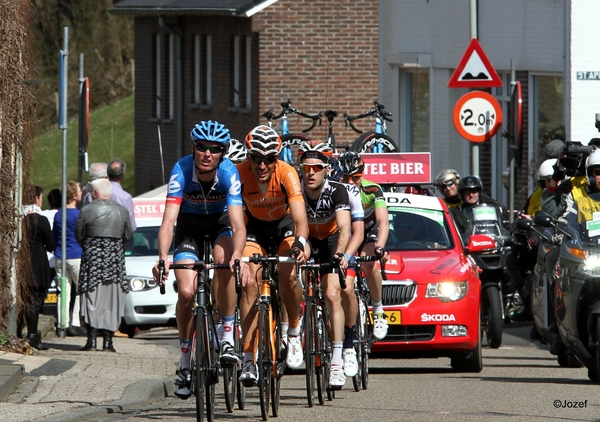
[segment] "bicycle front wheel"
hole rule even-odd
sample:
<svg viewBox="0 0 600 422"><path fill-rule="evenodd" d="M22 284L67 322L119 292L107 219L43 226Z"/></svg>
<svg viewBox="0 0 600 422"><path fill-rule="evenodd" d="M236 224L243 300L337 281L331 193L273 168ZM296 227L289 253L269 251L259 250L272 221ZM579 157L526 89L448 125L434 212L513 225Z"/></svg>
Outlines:
<svg viewBox="0 0 600 422"><path fill-rule="evenodd" d="M258 324L259 336L258 357L257 361L258 367L258 382L260 401L261 415L263 420L267 421L269 417L270 391L271 389L272 366L270 341L270 321L269 308L267 304L261 303L259 306L259 317Z"/></svg>
<svg viewBox="0 0 600 422"><path fill-rule="evenodd" d="M208 422L214 422L214 417L215 389L218 382L218 353L217 349L218 345L217 336L213 318L212 317L212 311L210 311L209 315L205 320L208 334L207 363L207 372L205 389L206 393L206 414Z"/></svg>
<svg viewBox="0 0 600 422"><path fill-rule="evenodd" d="M194 343L194 362L193 360L194 391L196 398L196 414L198 422L202 422L204 419L204 408L205 390L207 370L208 366L205 358L208 345L205 320L205 318L202 311L198 309L195 320L195 326L193 330L194 336L193 345Z"/></svg>
<svg viewBox="0 0 600 422"><path fill-rule="evenodd" d="M368 153L375 152L379 153L400 152L399 148L393 139L387 135L370 131L363 134L356 139L351 148L351 150L359 153Z"/></svg>
<svg viewBox="0 0 600 422"><path fill-rule="evenodd" d="M238 381L239 364L231 367L226 366L222 368L224 392L226 407L228 413L232 413L235 405L236 389ZM241 356L243 355L241 348L241 343L239 333L240 333L239 320L236 313L236 322L234 325L234 347L237 353Z"/></svg>
<svg viewBox="0 0 600 422"><path fill-rule="evenodd" d="M272 369L271 373L272 377L271 382L271 402L272 416L276 418L279 414L280 397L281 379L286 367L286 361L285 346L282 340L281 331L281 327L278 297L276 292L271 296L270 318L272 322L271 329L272 337L275 347L274 351L276 356L275 365Z"/></svg>
<svg viewBox="0 0 600 422"><path fill-rule="evenodd" d="M304 329L304 347L305 363L306 385L308 404L309 408L314 406L314 393L316 380L315 367L315 326L314 328L315 319L313 313L315 309L311 301L307 300L305 304L304 323L303 325Z"/></svg>

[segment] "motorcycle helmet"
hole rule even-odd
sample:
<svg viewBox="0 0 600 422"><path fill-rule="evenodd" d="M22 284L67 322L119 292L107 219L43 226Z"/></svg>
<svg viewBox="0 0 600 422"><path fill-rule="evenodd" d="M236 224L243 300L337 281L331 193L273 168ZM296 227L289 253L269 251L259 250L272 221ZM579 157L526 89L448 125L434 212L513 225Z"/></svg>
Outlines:
<svg viewBox="0 0 600 422"><path fill-rule="evenodd" d="M545 180L551 179L554 173L554 167L552 167L556 164L557 160L558 159L548 159L543 162L540 166L538 170L538 180L542 181Z"/></svg>
<svg viewBox="0 0 600 422"><path fill-rule="evenodd" d="M595 133L592 137L590 141L589 140L588 145L592 146L596 148L600 148L600 133Z"/></svg>
<svg viewBox="0 0 600 422"><path fill-rule="evenodd" d="M591 152L586 161L586 172L588 179L591 186L595 186L596 182L593 174L593 170L600 167L600 149L596 149Z"/></svg>
<svg viewBox="0 0 600 422"><path fill-rule="evenodd" d="M365 165L362 159L359 154L353 151L349 151L338 157L343 170L344 175L349 176L357 174L362 174L364 170Z"/></svg>
<svg viewBox="0 0 600 422"><path fill-rule="evenodd" d="M482 191L482 184L480 180L477 176L470 176L465 177L461 179L458 185L458 190L461 196L462 196L465 190L474 189L481 193Z"/></svg>
<svg viewBox="0 0 600 422"><path fill-rule="evenodd" d="M444 169L439 172L434 181L434 185L439 187L444 183L452 181L458 183L461 179L460 175L456 170L452 169Z"/></svg>
<svg viewBox="0 0 600 422"><path fill-rule="evenodd" d="M198 141L208 141L222 144L225 149L227 149L231 141L231 137L228 129L224 125L217 122L208 120L210 121L202 121L193 128L190 133L191 139L194 144Z"/></svg>
<svg viewBox="0 0 600 422"><path fill-rule="evenodd" d="M260 125L251 130L247 135L245 139L245 144L249 153L253 153L261 155L278 155L282 147L282 142L278 133L270 127L264 125Z"/></svg>
<svg viewBox="0 0 600 422"><path fill-rule="evenodd" d="M303 159L308 158L316 158L321 160L327 164L331 163L333 156L333 151L331 147L326 143L320 140L309 140L301 143L298 152L298 159L301 163Z"/></svg>

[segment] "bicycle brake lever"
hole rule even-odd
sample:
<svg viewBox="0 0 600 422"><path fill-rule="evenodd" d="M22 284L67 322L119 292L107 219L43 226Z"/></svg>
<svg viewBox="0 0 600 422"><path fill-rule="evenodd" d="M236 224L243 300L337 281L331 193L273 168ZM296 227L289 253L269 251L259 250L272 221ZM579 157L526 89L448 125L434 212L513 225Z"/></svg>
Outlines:
<svg viewBox="0 0 600 422"><path fill-rule="evenodd" d="M166 293L165 283L163 279L164 273L164 260L160 260L159 263L159 278L158 276L159 284L160 294L163 295Z"/></svg>

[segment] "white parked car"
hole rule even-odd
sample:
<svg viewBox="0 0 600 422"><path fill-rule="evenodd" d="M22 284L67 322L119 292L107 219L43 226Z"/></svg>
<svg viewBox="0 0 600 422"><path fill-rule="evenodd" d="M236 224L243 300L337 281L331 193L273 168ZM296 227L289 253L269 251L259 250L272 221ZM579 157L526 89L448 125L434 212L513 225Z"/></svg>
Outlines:
<svg viewBox="0 0 600 422"><path fill-rule="evenodd" d="M166 293L161 296L159 287L154 281L152 274L152 269L158 258L158 231L162 221L162 215L164 211L164 199L150 199L134 198L137 228L132 237L125 246L125 255L127 275L130 291L126 296L125 311L120 330L130 337L134 336L136 328L148 328L158 326L175 326L175 311L177 300L176 284L173 272L171 272L165 287ZM172 259L172 247L168 259Z"/></svg>

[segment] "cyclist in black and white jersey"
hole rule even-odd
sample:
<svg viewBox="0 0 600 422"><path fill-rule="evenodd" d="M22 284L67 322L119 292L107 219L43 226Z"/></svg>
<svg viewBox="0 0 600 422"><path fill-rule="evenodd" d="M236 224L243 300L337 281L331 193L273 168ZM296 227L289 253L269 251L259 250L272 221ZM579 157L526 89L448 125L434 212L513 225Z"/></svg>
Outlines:
<svg viewBox="0 0 600 422"><path fill-rule="evenodd" d="M351 216L348 192L342 184L327 179L328 171L331 163L333 152L329 145L319 140L311 140L301 144L298 153L302 177L302 187L305 203L309 227L309 240L314 256L318 256L321 264L333 263L334 259L338 259L343 271L347 268L348 260L345 255L351 236ZM333 352L331 363L330 386L335 389L341 389L345 383L345 377L343 367L342 351L344 330L344 312L342 306L340 279L334 268L321 269L321 282L324 288L326 305L330 314L332 347Z"/></svg>

